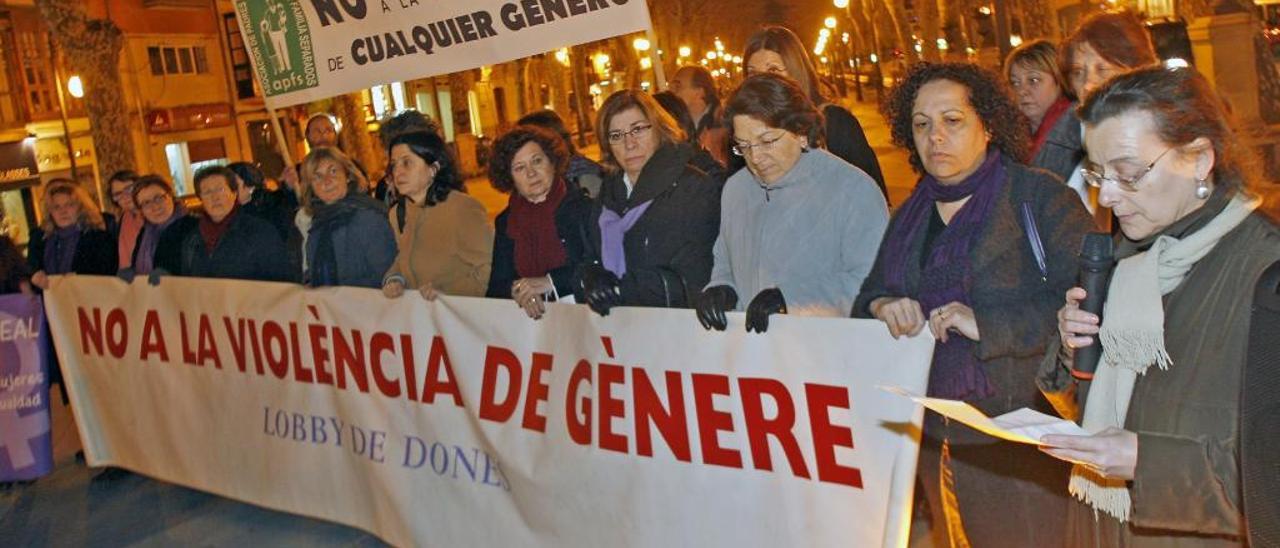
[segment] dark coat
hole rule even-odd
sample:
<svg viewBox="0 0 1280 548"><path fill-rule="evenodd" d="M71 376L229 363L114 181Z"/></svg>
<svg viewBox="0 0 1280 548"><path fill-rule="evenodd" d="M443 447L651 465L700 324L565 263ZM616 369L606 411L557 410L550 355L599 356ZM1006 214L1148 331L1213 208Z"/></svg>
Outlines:
<svg viewBox="0 0 1280 548"><path fill-rule="evenodd" d="M825 120L825 138L827 150L865 172L873 179L887 200L888 196L883 174L877 158L866 137L864 130L855 116L845 108L835 104L827 104L822 109Z"/></svg>
<svg viewBox="0 0 1280 548"><path fill-rule="evenodd" d="M1083 148L1081 123L1075 112L1076 103L1073 103L1055 123L1042 146L1031 163L1032 167L1042 168L1060 177L1064 183L1069 180L1085 156L1085 152Z"/></svg>
<svg viewBox="0 0 1280 548"><path fill-rule="evenodd" d="M624 237L627 271L619 282L623 305L659 307L689 307L691 298L708 282L713 263L712 248L719 229L721 184L691 164L694 150L687 144L670 144L660 147L642 170L629 198L620 172L612 174L605 180L590 226L591 248L590 263L600 263L601 244L598 220L601 208L607 208L621 215L631 208L652 199L652 205Z"/></svg>
<svg viewBox="0 0 1280 548"><path fill-rule="evenodd" d="M84 229L81 234L73 259L71 273L101 275L114 275L118 268L118 252L116 239L106 230ZM33 273L46 269L44 262L44 254L47 244L44 231L40 228L32 228L28 250L28 263Z"/></svg>
<svg viewBox="0 0 1280 548"><path fill-rule="evenodd" d="M1037 365L1048 344L1056 339L1056 314L1066 290L1074 285L1078 273L1077 257L1084 234L1093 229L1093 223L1076 194L1049 173L1004 160L1008 180L970 256L970 277L978 283L967 289L981 339L973 348L995 390L994 396L969 402L992 417L1027 406L1049 412L1053 411L1038 391L1034 381ZM1067 510L1066 485L1070 467L1030 447L1005 443L930 413L926 415L918 469L933 516L944 516L943 508L958 506L968 540L975 546L1059 546L1064 528L1062 516ZM885 281L886 247L884 243L854 305L854 316L870 317L869 304L878 297L891 296ZM1042 276L1025 230L1020 208L1029 203L1044 248L1047 276ZM913 296L920 281L919 259L924 252L924 229L910 245L905 296ZM954 500L941 492L940 466L946 466L954 489ZM942 459L942 439L949 443L949 460ZM893 216L887 233L893 234L901 216ZM934 527L946 531L945 522L938 518Z"/></svg>
<svg viewBox="0 0 1280 548"><path fill-rule="evenodd" d="M285 245L275 228L269 223L257 217L236 212L226 233L213 251L207 250L198 226L185 238L181 250L182 264L180 271L183 276L264 281L296 281L299 276L290 266Z"/></svg>
<svg viewBox="0 0 1280 548"><path fill-rule="evenodd" d="M336 270L337 285L373 288L380 288L385 274L395 259L397 252L396 238L389 223L386 208L372 198L362 195L347 198L331 207L342 205L347 209L330 222L336 223L333 229L332 239ZM307 255L312 269L320 255L318 230L322 221L318 215L313 219L307 243ZM309 280L307 285L314 285L314 280Z"/></svg>
<svg viewBox="0 0 1280 548"><path fill-rule="evenodd" d="M183 244L191 232L198 231L199 218L191 215L184 215L162 231L156 246L153 262L153 269L162 269L166 272L173 275L182 275L182 250ZM137 258L142 242L142 231L138 236L130 264L137 265Z"/></svg>
<svg viewBox="0 0 1280 548"><path fill-rule="evenodd" d="M558 294L562 296L574 295L578 285L577 270L588 254L591 244L590 235L590 225L593 219L593 203L583 190L569 183L568 191L555 212L555 224L559 238L566 251L566 261L564 265L548 273ZM519 278L515 263L515 241L507 235L510 209L508 208L498 215L495 221L495 235L490 277L486 297L511 299L511 285Z"/></svg>
<svg viewBox="0 0 1280 548"><path fill-rule="evenodd" d="M13 242L8 236L0 235L0 294L16 293L20 291L22 282L29 280L31 272L26 260Z"/></svg>

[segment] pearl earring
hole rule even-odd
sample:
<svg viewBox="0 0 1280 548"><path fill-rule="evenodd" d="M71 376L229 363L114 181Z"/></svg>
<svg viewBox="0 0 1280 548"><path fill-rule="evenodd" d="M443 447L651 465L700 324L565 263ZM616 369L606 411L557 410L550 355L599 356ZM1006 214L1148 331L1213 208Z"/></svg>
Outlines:
<svg viewBox="0 0 1280 548"><path fill-rule="evenodd" d="M1196 180L1197 184L1195 191L1195 195L1198 199L1205 200L1210 196L1211 190L1207 183L1207 179L1201 178Z"/></svg>

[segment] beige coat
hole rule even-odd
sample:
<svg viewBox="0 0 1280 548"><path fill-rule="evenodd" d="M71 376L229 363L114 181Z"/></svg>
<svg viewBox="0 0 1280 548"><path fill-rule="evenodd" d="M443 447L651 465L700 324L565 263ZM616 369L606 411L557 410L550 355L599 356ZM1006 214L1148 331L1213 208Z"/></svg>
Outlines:
<svg viewBox="0 0 1280 548"><path fill-rule="evenodd" d="M408 290L419 288L429 283L437 290L449 295L484 296L490 274L492 249L494 236L485 208L475 198L455 191L449 194L447 199L433 206L422 208L411 204L409 208L418 210L408 215L403 233L398 237L399 253L383 281L402 280Z"/></svg>

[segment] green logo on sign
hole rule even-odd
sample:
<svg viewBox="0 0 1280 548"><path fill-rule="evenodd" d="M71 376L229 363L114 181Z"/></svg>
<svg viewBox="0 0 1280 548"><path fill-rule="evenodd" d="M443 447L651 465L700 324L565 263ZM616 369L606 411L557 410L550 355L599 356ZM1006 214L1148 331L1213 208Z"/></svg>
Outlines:
<svg viewBox="0 0 1280 548"><path fill-rule="evenodd" d="M251 52L259 79L268 97L319 86L311 36L305 14L298 0L237 0L236 7L247 49Z"/></svg>

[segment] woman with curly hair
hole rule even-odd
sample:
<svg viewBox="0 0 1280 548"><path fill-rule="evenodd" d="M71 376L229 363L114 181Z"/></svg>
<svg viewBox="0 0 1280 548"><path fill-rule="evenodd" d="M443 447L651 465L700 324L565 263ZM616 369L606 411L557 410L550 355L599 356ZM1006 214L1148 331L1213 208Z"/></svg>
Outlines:
<svg viewBox="0 0 1280 548"><path fill-rule="evenodd" d="M893 337L914 336L927 329L937 339L928 382L928 396L966 401L993 417L1025 406L1053 410L1038 394L1034 378L1039 359L1054 335L1054 313L1076 276L1076 253L1092 222L1076 195L1050 174L1021 165L1028 141L1027 126L1008 91L991 72L968 63L922 63L912 68L882 106L894 143L908 151L912 166L923 175L910 197L893 215L873 267L854 306L854 316L883 320ZM1047 546L1061 543L1067 469L1030 446L1008 445L932 414L926 415L918 469L931 510L935 534L950 537L949 545L989 546Z"/></svg>
<svg viewBox="0 0 1280 548"><path fill-rule="evenodd" d="M491 273L486 297L512 299L533 319L543 316L546 301L572 301L577 282L576 273L590 245L587 236L593 205L582 189L566 180L570 154L563 140L550 130L535 126L518 126L496 139L489 165L490 183L496 190L510 195L507 208L496 217Z"/></svg>
<svg viewBox="0 0 1280 548"><path fill-rule="evenodd" d="M399 298L407 288L419 290L426 299L434 299L438 293L478 297L485 294L490 272L493 235L484 206L476 199L467 195L456 162L440 135L430 132L412 132L397 136L388 144L389 168L398 194L408 200L405 224L397 242L399 251L382 281L382 291L387 298Z"/></svg>

